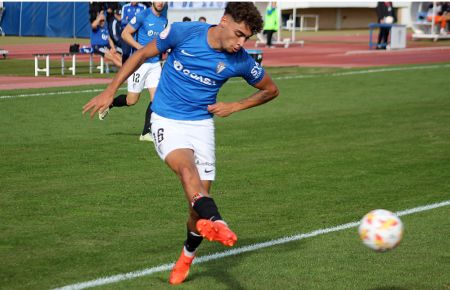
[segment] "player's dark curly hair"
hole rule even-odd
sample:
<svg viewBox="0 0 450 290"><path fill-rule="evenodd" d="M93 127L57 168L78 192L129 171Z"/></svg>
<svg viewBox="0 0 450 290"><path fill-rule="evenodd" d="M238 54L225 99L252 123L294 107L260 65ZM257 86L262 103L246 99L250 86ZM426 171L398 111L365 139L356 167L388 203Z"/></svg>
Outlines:
<svg viewBox="0 0 450 290"><path fill-rule="evenodd" d="M262 30L263 24L263 20L261 15L255 5L251 2L228 2L225 9L225 14L229 15L238 23L245 22L253 34L257 34Z"/></svg>

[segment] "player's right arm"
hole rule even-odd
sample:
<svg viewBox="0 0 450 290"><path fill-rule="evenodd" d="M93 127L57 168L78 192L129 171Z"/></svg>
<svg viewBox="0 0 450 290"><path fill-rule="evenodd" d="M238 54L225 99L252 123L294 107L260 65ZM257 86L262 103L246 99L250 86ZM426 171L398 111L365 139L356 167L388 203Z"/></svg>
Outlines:
<svg viewBox="0 0 450 290"><path fill-rule="evenodd" d="M100 24L100 21L105 21L105 17L103 11L104 10L100 11L97 15L96 19L91 23L91 28L94 30L96 30Z"/></svg>
<svg viewBox="0 0 450 290"><path fill-rule="evenodd" d="M134 39L133 34L138 30L144 25L145 25L145 20L148 14L148 10L144 10L135 15L131 20L126 26L123 31L121 35L123 40L128 44L137 50L142 48L144 46Z"/></svg>
<svg viewBox="0 0 450 290"><path fill-rule="evenodd" d="M135 27L134 29L129 23L122 32L121 36L124 41L131 46L137 49L138 50L142 48L143 46L136 41L133 36L133 35L136 31Z"/></svg>
<svg viewBox="0 0 450 290"><path fill-rule="evenodd" d="M160 53L156 45L156 40L154 40L148 44L141 49L140 49L129 58L118 72L114 77L112 81L104 91L95 97L91 99L88 103L84 105L83 110L83 114L89 111L91 118L99 111L101 112L108 108L113 101L114 95L122 83L148 58L156 56Z"/></svg>

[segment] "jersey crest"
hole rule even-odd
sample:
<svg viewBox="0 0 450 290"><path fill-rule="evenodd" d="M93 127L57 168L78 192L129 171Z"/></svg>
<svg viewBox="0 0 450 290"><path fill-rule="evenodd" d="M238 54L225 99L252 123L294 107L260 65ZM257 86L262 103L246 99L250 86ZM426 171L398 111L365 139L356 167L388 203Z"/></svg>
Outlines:
<svg viewBox="0 0 450 290"><path fill-rule="evenodd" d="M225 64L223 62L219 62L216 68L216 73L219 74L226 68Z"/></svg>

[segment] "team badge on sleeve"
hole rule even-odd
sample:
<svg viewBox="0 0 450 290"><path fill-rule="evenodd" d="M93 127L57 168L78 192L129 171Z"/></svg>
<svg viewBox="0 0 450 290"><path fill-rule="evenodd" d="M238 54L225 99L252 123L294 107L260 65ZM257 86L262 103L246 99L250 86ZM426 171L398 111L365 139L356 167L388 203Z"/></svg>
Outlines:
<svg viewBox="0 0 450 290"><path fill-rule="evenodd" d="M159 34L160 39L166 39L170 31L171 25L169 24L160 34L160 36Z"/></svg>
<svg viewBox="0 0 450 290"><path fill-rule="evenodd" d="M251 70L251 74L254 79L256 79L260 77L262 73L263 70L261 66L256 62L255 63L255 64Z"/></svg>
<svg viewBox="0 0 450 290"><path fill-rule="evenodd" d="M133 17L130 22L130 24L134 24L132 25L136 24L136 17Z"/></svg>

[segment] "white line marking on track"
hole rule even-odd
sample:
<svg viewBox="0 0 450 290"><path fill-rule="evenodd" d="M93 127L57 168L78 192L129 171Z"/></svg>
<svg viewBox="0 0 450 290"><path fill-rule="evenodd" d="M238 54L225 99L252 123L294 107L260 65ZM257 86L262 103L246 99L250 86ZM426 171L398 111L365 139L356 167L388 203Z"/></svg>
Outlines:
<svg viewBox="0 0 450 290"><path fill-rule="evenodd" d="M289 76L275 77L272 79L277 80L302 79L306 78L329 77L336 77L354 75L366 74L377 73L390 72L401 71L420 70L425 69L448 68L450 67L450 64L445 64L443 65L431 65L421 66L399 67L378 68L366 70L359 70L337 73L318 74L308 75L295 75ZM91 89L89 90L71 91L67 91L40 93L27 94L11 95L0 95L0 100L6 99L10 99L41 96L64 95L71 94L102 92L105 89ZM244 82L244 80L230 80L229 83L233 83ZM120 90L124 90L127 88L120 88Z"/></svg>
<svg viewBox="0 0 450 290"><path fill-rule="evenodd" d="M288 243L329 233L356 227L359 225L359 221L356 221L324 229L320 229L307 233L303 233L255 244L241 247L225 251L199 257L194 260L194 264L204 263L206 262L253 251L260 249ZM109 284L132 279L153 274L156 273L170 270L173 267L174 263L169 263L142 270L97 279L56 288L53 290L75 290L82 289ZM450 200L431 204L396 212L397 216L403 216L426 211L450 205Z"/></svg>

